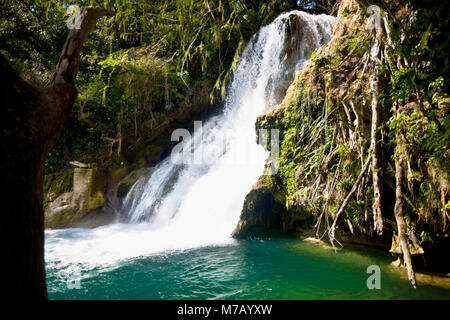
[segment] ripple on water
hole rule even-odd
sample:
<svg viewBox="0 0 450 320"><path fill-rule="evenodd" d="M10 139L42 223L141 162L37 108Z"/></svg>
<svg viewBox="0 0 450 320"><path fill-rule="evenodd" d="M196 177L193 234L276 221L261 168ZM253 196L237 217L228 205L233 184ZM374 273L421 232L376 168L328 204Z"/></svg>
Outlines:
<svg viewBox="0 0 450 320"><path fill-rule="evenodd" d="M450 289L437 286L437 280L431 284L422 282L422 276L418 275L419 286L417 290L412 289L407 280L401 277L403 273L390 265L390 257L373 250L344 249L337 253L319 246L294 239L266 239L263 243L258 240L242 240L231 246L208 247L160 254L128 260L115 268L100 267L81 273L81 289L69 290L62 273L58 273L58 263L47 264L49 297L53 299L450 299ZM366 286L367 275L366 270L370 264L380 265L382 290L368 290Z"/></svg>

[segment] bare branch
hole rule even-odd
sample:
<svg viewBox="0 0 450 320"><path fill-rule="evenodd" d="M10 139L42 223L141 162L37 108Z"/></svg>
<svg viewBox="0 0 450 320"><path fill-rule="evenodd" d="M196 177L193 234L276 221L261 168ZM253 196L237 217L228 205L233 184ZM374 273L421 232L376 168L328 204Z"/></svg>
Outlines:
<svg viewBox="0 0 450 320"><path fill-rule="evenodd" d="M95 25L98 19L104 16L112 15L111 11L102 8L90 7L84 7L81 13L80 29L72 29L68 36L63 49L54 75L49 87L51 87L57 84L74 84L76 76L78 72L79 62L79 54L82 45Z"/></svg>

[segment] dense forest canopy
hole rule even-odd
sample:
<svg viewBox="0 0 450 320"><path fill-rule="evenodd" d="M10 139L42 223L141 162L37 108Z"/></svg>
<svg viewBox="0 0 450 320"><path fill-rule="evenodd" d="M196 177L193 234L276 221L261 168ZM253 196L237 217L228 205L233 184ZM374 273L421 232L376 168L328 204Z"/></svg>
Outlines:
<svg viewBox="0 0 450 320"><path fill-rule="evenodd" d="M182 106L187 109L193 93L205 87L211 101L219 102L230 79L230 69L236 52L261 26L270 22L281 12L300 8L314 13L330 11L335 1L250 1L218 0L140 1L123 0L94 1L2 0L0 4L0 50L23 76L32 83L42 86L48 83L58 60L59 51L64 43L68 30L66 22L70 5L87 6L92 5L111 9L114 13L113 17L102 19L82 49L80 71L78 77L79 98L71 116L49 157L46 166L48 174L62 168L71 160L103 163L112 154L118 154L117 164L126 161L133 162L136 158L134 150L141 137L140 127L154 126L148 121L159 122L168 113Z"/></svg>

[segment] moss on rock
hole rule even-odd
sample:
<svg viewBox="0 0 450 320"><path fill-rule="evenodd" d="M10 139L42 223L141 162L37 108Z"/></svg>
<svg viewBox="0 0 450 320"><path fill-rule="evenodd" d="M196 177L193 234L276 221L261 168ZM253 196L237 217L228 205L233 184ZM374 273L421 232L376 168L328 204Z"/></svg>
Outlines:
<svg viewBox="0 0 450 320"><path fill-rule="evenodd" d="M62 172L49 175L45 177L44 184L44 192L46 201L52 201L64 193L72 191L73 181L73 169L69 169Z"/></svg>
<svg viewBox="0 0 450 320"><path fill-rule="evenodd" d="M106 188L106 178L103 170L96 168L76 168L70 171L70 180L68 172L55 178L54 182L49 189L47 198L49 198L45 209L45 228L65 228L74 226L87 216L100 211L105 204L106 200L105 190ZM52 188L59 191L67 191L54 198L52 197L53 193ZM69 188L68 181L71 181Z"/></svg>
<svg viewBox="0 0 450 320"><path fill-rule="evenodd" d="M276 229L283 229L283 214L285 210L285 198L283 193L273 176L267 175L263 175L255 185L245 199L241 216L240 223L233 233L236 236L255 235L255 231L259 230Z"/></svg>
<svg viewBox="0 0 450 320"><path fill-rule="evenodd" d="M129 180L125 180L120 183L117 189L117 197L120 198L120 199L125 197L129 191L133 184L133 182Z"/></svg>

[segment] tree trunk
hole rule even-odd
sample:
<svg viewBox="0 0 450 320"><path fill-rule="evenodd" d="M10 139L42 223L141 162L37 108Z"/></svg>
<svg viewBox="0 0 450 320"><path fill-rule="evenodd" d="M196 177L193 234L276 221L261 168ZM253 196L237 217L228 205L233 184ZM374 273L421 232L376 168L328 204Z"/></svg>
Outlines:
<svg viewBox="0 0 450 320"><path fill-rule="evenodd" d="M75 80L78 71L79 53L82 44L98 19L108 13L106 10L88 7L83 9L81 17L81 28L71 30L63 49L56 72L50 85L45 88L35 88L23 80L9 65L5 58L0 53L0 68L2 76L0 80L0 126L1 130L0 141L0 187L2 191L2 220L0 237L4 247L3 260L0 271L3 276L3 287L11 299L21 298L42 300L47 298L44 258L44 231L43 192L44 164L53 143L68 116L77 96Z"/></svg>
<svg viewBox="0 0 450 320"><path fill-rule="evenodd" d="M397 134L398 139L397 140L395 165L396 187L396 200L394 210L398 231L398 236L401 249L403 253L403 259L406 266L409 280L412 286L416 288L415 272L413 266L410 252L407 240L407 227L404 219L403 212L403 203L404 201L402 188L403 174L403 158L404 156L401 147L402 142L399 138L399 134Z"/></svg>

